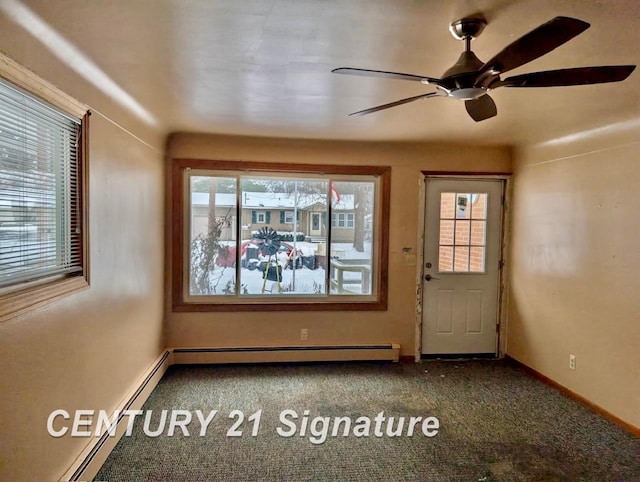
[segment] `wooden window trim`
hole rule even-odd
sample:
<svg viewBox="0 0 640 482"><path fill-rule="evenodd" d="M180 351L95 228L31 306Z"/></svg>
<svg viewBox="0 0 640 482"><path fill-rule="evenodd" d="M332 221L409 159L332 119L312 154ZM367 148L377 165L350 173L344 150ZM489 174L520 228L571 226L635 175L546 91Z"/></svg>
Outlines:
<svg viewBox="0 0 640 482"><path fill-rule="evenodd" d="M388 258L391 168L387 166L361 166L297 164L269 162L210 160L203 159L173 159L171 166L171 201L172 211L171 258L172 312L227 312L250 311L386 311L388 304ZM329 175L378 175L380 193L379 212L376 216L380 225L379 246L376 277L377 289L376 301L356 301L345 295L344 301L297 301L293 299L280 299L268 303L256 301L247 302L237 301L229 303L199 303L185 302L183 298L185 261L184 250L185 208L184 203L185 197L183 175L186 168L202 170L235 171L252 171L270 174L281 172L285 173Z"/></svg>
<svg viewBox="0 0 640 482"><path fill-rule="evenodd" d="M81 275L56 277L49 281L43 280L25 284L26 289L16 285L8 289L0 295L0 323L88 288L89 284L89 259L88 182L89 126L90 111L88 107L57 88L0 52L0 77L12 83L72 116L81 120L81 140L79 148L79 165L78 180L80 187L79 206L82 232L81 255L83 270Z"/></svg>

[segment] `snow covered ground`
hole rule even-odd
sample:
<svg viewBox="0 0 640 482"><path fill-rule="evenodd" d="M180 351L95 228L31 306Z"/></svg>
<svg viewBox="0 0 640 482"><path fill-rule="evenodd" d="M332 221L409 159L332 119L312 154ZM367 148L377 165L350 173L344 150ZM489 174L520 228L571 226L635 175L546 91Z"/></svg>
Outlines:
<svg viewBox="0 0 640 482"><path fill-rule="evenodd" d="M326 295L326 273L324 268L311 269L305 266L296 269L282 269L281 294L292 295ZM239 294L242 295L279 294L278 283L270 280L264 281L264 272L259 269L249 269L245 267L240 267L240 285ZM365 252L359 252L354 249L351 243L331 243L331 256L335 259L346 259L371 260L371 243L365 243ZM216 266L212 273L212 282L213 294L224 294L225 287L233 287L235 280L235 268ZM318 243L296 242L296 248L301 252L303 257L316 256L319 247ZM359 273L344 272L344 280L360 280ZM283 266L287 256L285 252L278 253L279 266ZM357 293L361 292L360 284L349 284L349 290ZM255 264L269 261L269 257L261 256ZM271 257L272 264L275 259Z"/></svg>

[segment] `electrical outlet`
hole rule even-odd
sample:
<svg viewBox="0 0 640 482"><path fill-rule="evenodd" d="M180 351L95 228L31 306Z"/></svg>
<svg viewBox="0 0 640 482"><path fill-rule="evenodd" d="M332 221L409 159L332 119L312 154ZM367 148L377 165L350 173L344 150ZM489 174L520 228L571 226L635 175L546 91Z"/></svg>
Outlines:
<svg viewBox="0 0 640 482"><path fill-rule="evenodd" d="M571 370L575 370L576 368L576 359L575 355L571 354L569 356L569 367Z"/></svg>
<svg viewBox="0 0 640 482"><path fill-rule="evenodd" d="M300 330L300 340L303 341L308 340L308 329L304 328Z"/></svg>

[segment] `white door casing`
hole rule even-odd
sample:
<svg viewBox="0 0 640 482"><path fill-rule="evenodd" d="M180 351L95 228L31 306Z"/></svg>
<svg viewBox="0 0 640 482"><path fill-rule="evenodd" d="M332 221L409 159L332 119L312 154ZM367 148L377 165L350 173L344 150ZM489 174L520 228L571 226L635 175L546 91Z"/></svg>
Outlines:
<svg viewBox="0 0 640 482"><path fill-rule="evenodd" d="M497 350L497 333L503 196L504 182L500 180L463 180L428 178L426 191L425 230L422 325L422 354L430 355L443 354L495 354Z"/></svg>

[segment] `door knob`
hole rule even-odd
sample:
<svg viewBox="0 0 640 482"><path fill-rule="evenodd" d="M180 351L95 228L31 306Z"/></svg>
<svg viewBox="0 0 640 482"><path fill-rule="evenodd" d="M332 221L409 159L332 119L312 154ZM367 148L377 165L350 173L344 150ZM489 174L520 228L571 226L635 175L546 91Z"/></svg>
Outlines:
<svg viewBox="0 0 640 482"><path fill-rule="evenodd" d="M436 280L440 278L433 277L429 274L428 274L426 275L425 275L424 279L427 281Z"/></svg>

